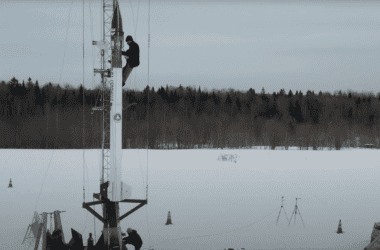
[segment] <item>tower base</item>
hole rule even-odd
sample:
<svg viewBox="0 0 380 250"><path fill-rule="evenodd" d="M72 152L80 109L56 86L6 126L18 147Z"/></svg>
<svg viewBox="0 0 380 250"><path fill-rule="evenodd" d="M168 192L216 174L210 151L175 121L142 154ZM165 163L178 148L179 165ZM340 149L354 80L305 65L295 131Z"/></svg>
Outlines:
<svg viewBox="0 0 380 250"><path fill-rule="evenodd" d="M107 250L109 249L114 250L118 250L120 249L119 244L117 241L117 228L110 228L110 244L109 248L107 243L108 239L108 235L107 231L108 229L105 230L99 238L97 243L95 244L94 249L95 250ZM121 249L122 250L127 250L126 246L123 243Z"/></svg>

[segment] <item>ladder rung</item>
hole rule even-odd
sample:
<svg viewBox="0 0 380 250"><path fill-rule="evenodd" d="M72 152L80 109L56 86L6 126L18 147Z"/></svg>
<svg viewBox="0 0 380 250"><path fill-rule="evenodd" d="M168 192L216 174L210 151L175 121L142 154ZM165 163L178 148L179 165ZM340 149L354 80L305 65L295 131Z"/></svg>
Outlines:
<svg viewBox="0 0 380 250"><path fill-rule="evenodd" d="M94 72L97 73L104 73L108 72L108 69L94 69Z"/></svg>
<svg viewBox="0 0 380 250"><path fill-rule="evenodd" d="M112 75L111 70L109 69L94 69L94 73L107 73L107 76L105 77L111 77Z"/></svg>

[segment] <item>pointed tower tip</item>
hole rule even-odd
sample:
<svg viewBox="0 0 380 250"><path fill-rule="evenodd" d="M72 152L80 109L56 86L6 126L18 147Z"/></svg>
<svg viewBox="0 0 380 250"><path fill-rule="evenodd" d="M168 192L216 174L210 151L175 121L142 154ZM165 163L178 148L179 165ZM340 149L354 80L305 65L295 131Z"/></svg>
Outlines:
<svg viewBox="0 0 380 250"><path fill-rule="evenodd" d="M116 30L114 31L122 32L123 30L122 24L122 20L120 12L120 10L119 5L117 0L116 2L116 7L115 7L113 15L111 28L114 29Z"/></svg>

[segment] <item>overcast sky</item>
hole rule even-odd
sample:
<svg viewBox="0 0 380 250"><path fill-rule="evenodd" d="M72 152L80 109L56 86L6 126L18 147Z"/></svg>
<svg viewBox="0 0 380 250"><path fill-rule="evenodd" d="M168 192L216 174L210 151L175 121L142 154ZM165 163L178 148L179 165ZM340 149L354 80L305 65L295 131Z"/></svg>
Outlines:
<svg viewBox="0 0 380 250"><path fill-rule="evenodd" d="M372 91L376 93L380 91L380 2L338 1L333 2L321 1L271 1L261 2L255 1L233 2L221 1L205 2L151 1L149 77L150 85L156 87L171 85L194 86L209 89L224 89L232 88L242 90L253 88L259 92L264 87L267 92L279 91L283 87L286 91L307 90L321 91L352 90L360 92ZM8 81L14 76L21 81L31 77L33 81L38 80L41 85L50 82L77 86L83 82L83 3L79 1L13 1L0 1L0 29L1 33L0 60L0 79ZM140 46L140 66L133 71L127 82L129 88L141 89L148 84L148 0L133 1L120 1L121 12L125 36L131 34ZM101 18L101 2L97 1L85 1L85 29L84 36L85 58L85 86L90 87L100 83L100 75L93 76L93 65L99 69L99 49L91 44L91 40L100 40ZM137 23L136 34L133 24Z"/></svg>

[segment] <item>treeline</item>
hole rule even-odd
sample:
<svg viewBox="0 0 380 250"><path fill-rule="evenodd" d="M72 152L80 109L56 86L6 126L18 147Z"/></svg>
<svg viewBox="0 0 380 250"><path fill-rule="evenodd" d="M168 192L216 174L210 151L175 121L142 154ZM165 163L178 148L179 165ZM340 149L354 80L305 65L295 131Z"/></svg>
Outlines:
<svg viewBox="0 0 380 250"><path fill-rule="evenodd" d="M336 148L359 146L370 142L379 148L380 133L378 123L380 116L380 95L350 92L346 93L338 92L333 94L295 91L286 93L282 88L278 93L266 93L264 87L259 94L253 89L243 92L231 89L206 91L182 86L176 88L167 86L157 89L146 87L143 91L123 90L123 107L134 104L123 110L123 148L146 148L148 143L150 148L233 148L263 145L274 148L278 146L296 146L306 149L310 147L316 150L322 147ZM74 88L68 85L63 87L49 83L40 88L37 80L34 84L30 78L25 82L20 83L14 77L10 82L0 82L0 137L0 148L66 149L101 148L102 136L102 113L91 109L101 104L101 89Z"/></svg>

